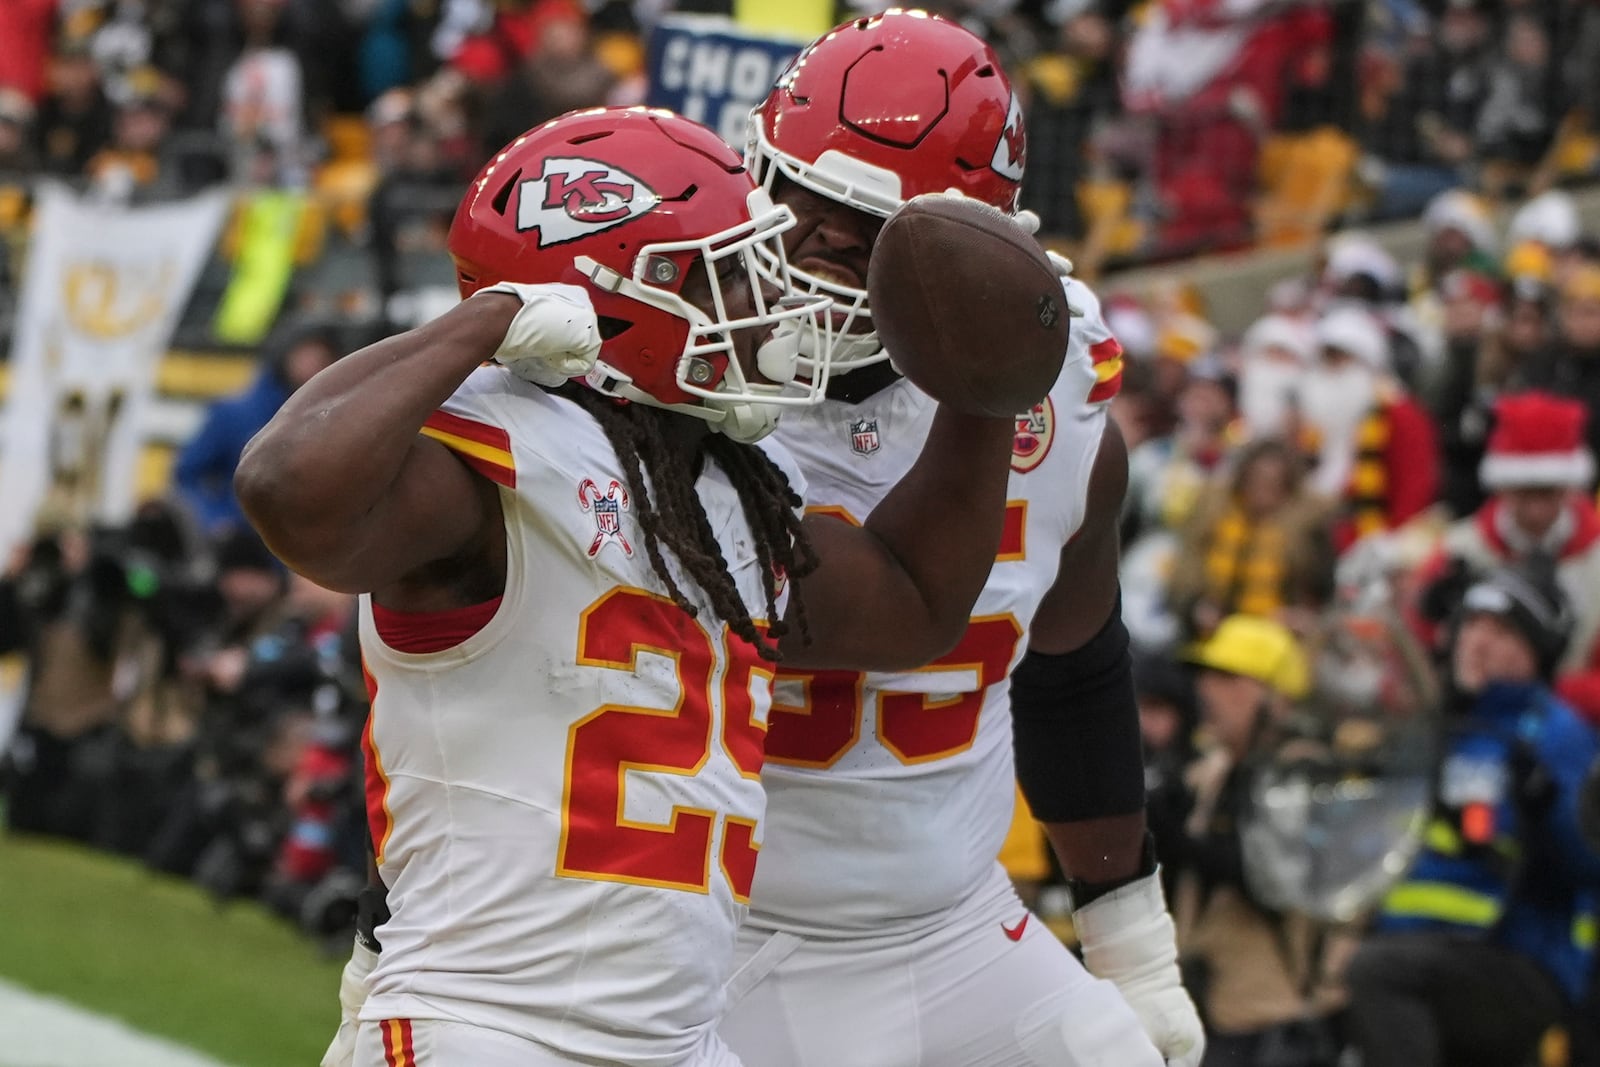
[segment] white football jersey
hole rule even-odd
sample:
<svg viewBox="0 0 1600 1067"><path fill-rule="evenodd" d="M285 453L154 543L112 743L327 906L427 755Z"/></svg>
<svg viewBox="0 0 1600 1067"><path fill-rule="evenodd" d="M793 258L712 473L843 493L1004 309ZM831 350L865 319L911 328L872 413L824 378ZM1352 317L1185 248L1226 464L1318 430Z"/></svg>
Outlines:
<svg viewBox="0 0 1600 1067"><path fill-rule="evenodd" d="M491 366L474 373L424 430L500 485L507 537L507 573L503 602L485 629L445 652L410 655L385 645L363 597L360 638L374 698L367 734L369 816L392 917L379 931L383 949L361 1018L447 1019L507 1031L589 1062L677 1065L701 1043L716 1021L752 879L764 805L759 775L772 672L748 643L734 637L681 569L674 576L701 611L697 620L673 605L650 564L622 468L601 427L580 408ZM752 617L765 616L764 577L740 501L721 469L709 462L696 487ZM793 464L776 446L770 452L801 489Z"/></svg>
<svg viewBox="0 0 1600 1067"><path fill-rule="evenodd" d="M1120 377L1121 349L1104 324L1094 295L1070 278L1065 287L1074 318L1063 372L1043 403L1018 416L1004 542L967 632L954 650L926 668L906 673L779 672L768 737L766 772L768 814L749 921L755 926L814 936L882 933L953 906L991 873L1014 810L1014 778L1008 676L1025 651L1025 636L1038 605L1056 578L1061 550L1083 523L1088 481ZM776 434L795 456L807 478L809 510L861 522L916 460L928 432L936 404L904 379L857 405L830 400L817 408L786 413Z"/></svg>

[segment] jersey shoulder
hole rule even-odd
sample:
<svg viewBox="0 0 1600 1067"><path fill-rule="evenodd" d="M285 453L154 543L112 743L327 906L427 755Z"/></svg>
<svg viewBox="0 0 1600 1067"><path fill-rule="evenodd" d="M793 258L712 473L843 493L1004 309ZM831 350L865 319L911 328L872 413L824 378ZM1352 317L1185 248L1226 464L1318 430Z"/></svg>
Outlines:
<svg viewBox="0 0 1600 1067"><path fill-rule="evenodd" d="M583 435L601 433L593 418L575 404L552 395L497 365L489 364L476 369L426 421L420 433L445 445L471 468L499 484L515 489L518 481L518 456L534 456L560 467L559 456L582 450Z"/></svg>
<svg viewBox="0 0 1600 1067"><path fill-rule="evenodd" d="M1062 279L1063 289L1072 319L1069 335L1067 358L1063 373L1064 379L1070 371L1081 377L1086 369L1089 373L1083 399L1085 403L1092 405L1107 405L1119 392L1122 379L1124 351L1105 320L1099 299L1087 285L1074 277L1069 276Z"/></svg>

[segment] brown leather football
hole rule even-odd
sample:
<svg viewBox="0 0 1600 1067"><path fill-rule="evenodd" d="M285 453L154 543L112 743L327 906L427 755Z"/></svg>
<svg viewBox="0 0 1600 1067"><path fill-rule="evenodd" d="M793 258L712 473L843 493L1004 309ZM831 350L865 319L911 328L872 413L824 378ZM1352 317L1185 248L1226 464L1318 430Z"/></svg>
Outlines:
<svg viewBox="0 0 1600 1067"><path fill-rule="evenodd" d="M933 196L911 199L886 221L874 244L867 282L874 326L895 366L935 400L966 413L998 417L1014 416L1040 402L1058 378L1066 352L1070 320L1059 275L1037 242L998 210L972 199Z"/></svg>

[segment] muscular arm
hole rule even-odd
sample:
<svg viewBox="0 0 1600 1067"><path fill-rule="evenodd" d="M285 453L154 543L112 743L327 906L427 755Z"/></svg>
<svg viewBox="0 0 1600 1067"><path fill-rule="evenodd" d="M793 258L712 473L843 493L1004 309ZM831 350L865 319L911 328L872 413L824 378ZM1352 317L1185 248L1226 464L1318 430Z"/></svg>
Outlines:
<svg viewBox="0 0 1600 1067"><path fill-rule="evenodd" d="M476 542L486 542L499 517L491 487L436 442L417 435L427 417L498 347L519 307L516 297L488 293L471 298L431 323L376 343L341 360L299 389L245 450L235 476L236 491L247 515L274 552L296 571L333 590L365 593L391 586L430 563L459 556Z"/></svg>
<svg viewBox="0 0 1600 1067"><path fill-rule="evenodd" d="M1090 478L1085 520L1077 536L1063 549L1056 582L1042 601L1029 632L1029 656L1062 657L1081 649L1105 629L1118 605L1119 520L1128 479L1127 449L1115 423L1108 420ZM1120 757L1109 766L1115 774L1131 779L1115 792L1140 799L1127 810L1067 821L1046 821L1045 830L1067 877L1087 883L1108 883L1132 877L1140 868L1145 837L1142 764L1137 744L1137 710L1129 683L1124 707L1121 692L1114 694L1113 714L1126 716L1132 723L1107 718L1104 711L1073 722L1075 704L1070 687L1059 690L1059 728L1074 737L1073 749L1098 754L1113 743ZM1072 767L1059 767L1056 772L1064 776L1080 773ZM1104 681L1113 690L1120 684L1114 677ZM1093 735L1100 735L1105 741L1097 746ZM1126 741L1130 736L1135 740L1131 752ZM1104 696L1094 703L1104 706Z"/></svg>
<svg viewBox="0 0 1600 1067"><path fill-rule="evenodd" d="M983 588L999 548L1015 421L968 417L940 407L918 460L858 528L823 515L805 519L805 528L822 563L797 586L808 613L811 642L805 645L794 633L781 643L785 666L873 670L905 669L924 665L952 648L965 630L973 603Z"/></svg>

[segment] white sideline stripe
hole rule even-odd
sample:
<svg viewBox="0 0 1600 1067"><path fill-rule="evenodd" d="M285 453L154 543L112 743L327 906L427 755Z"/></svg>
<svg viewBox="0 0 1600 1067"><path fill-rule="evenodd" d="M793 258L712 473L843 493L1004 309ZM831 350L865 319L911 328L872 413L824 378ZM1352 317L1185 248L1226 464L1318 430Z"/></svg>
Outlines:
<svg viewBox="0 0 1600 1067"><path fill-rule="evenodd" d="M0 1067L216 1067L227 1066L170 1041L138 1032L119 1020L82 1009L66 1001L34 993L0 979Z"/></svg>

